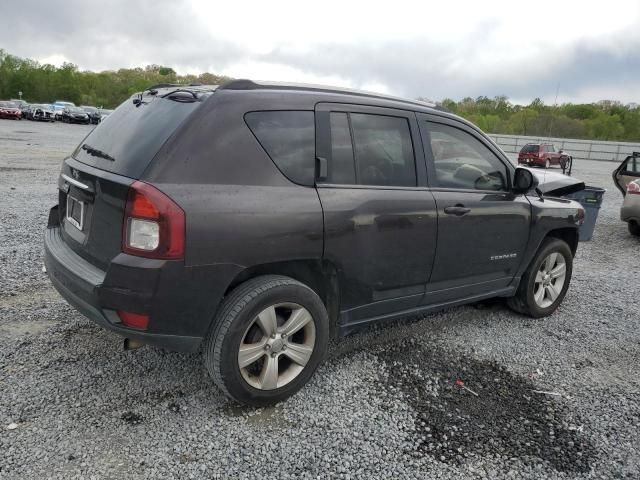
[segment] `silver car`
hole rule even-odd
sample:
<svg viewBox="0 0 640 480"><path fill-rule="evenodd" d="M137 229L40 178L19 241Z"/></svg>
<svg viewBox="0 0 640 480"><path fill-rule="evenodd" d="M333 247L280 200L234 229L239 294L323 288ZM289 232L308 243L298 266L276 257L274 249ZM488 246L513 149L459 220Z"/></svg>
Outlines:
<svg viewBox="0 0 640 480"><path fill-rule="evenodd" d="M618 189L622 192L624 199L621 209L621 220L628 223L629 232L636 236L640 236L640 152L634 152L631 156L627 157L617 169L613 173L613 180Z"/></svg>

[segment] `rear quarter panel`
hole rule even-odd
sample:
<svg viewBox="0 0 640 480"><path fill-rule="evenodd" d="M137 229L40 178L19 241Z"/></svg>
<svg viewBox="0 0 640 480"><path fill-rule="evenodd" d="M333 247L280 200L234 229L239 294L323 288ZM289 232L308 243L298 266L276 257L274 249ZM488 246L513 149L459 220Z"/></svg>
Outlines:
<svg viewBox="0 0 640 480"><path fill-rule="evenodd" d="M245 268L260 264L299 259L321 259L323 251L323 219L321 206L315 188L292 183L281 173L245 124L244 115L247 111L286 109L313 110L313 104L295 101L295 97L285 96L262 100L260 96L239 92L220 91L215 93L165 144L142 177L166 193L180 205L186 213L186 241L185 264L195 269L205 268L217 284L230 284L236 274Z"/></svg>

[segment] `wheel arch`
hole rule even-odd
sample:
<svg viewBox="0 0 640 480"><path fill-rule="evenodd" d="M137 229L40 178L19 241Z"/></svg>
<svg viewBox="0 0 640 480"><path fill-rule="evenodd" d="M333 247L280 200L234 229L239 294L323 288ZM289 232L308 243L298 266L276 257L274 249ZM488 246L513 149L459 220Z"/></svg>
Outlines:
<svg viewBox="0 0 640 480"><path fill-rule="evenodd" d="M320 297L326 308L330 322L330 335L333 339L337 334L337 322L339 314L340 299L339 290L339 280L336 267L331 262L317 259L302 259L296 260L259 264L244 269L236 275L227 287L224 294L225 298L236 287L242 283L253 278L264 275L282 275L298 281L309 287Z"/></svg>
<svg viewBox="0 0 640 480"><path fill-rule="evenodd" d="M569 246L571 250L573 256L575 256L577 249L579 238L578 233L578 229L568 227L564 228L555 229L550 231L546 234L545 238L557 238L566 242Z"/></svg>

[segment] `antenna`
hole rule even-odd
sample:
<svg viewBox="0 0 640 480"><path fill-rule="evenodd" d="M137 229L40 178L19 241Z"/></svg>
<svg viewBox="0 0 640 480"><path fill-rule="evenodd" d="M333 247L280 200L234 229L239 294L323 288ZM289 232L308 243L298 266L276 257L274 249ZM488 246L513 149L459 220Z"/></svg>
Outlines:
<svg viewBox="0 0 640 480"><path fill-rule="evenodd" d="M547 137L550 141L551 137L551 133L554 119L553 111L551 117L549 124L549 128ZM557 103L559 91L560 84L558 81L557 85L554 103L554 109L557 109Z"/></svg>
<svg viewBox="0 0 640 480"><path fill-rule="evenodd" d="M550 144L551 140L551 135L554 117L554 112L557 107L557 104L560 84L558 80L556 91L554 103L554 109L552 110L551 117L549 123L549 128L548 132L547 139ZM547 169L545 164L544 180L542 181L546 182L546 179Z"/></svg>

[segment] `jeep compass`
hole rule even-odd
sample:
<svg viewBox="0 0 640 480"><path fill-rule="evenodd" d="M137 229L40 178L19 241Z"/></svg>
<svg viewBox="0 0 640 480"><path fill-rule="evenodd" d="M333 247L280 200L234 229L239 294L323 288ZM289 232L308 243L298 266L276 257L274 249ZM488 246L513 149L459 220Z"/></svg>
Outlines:
<svg viewBox="0 0 640 480"><path fill-rule="evenodd" d="M583 211L578 203L546 194L531 170L514 167L502 151L475 126L430 104L352 90L235 80L221 86L158 85L131 97L98 125L63 163L58 181L58 203L50 211L45 240L45 262L52 284L69 303L94 322L125 337L132 344L151 344L178 351L202 351L204 362L214 382L233 400L252 405L272 404L290 396L307 382L326 355L328 341L363 326L501 296L513 310L536 318L550 315L561 303L569 286Z"/></svg>

